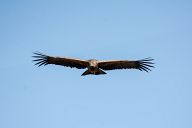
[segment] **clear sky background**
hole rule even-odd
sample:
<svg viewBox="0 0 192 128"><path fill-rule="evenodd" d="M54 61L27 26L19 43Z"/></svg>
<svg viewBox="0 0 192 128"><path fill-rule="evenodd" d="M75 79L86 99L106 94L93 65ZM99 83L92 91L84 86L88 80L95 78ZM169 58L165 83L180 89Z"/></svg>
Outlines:
<svg viewBox="0 0 192 128"><path fill-rule="evenodd" d="M1 0L0 3L0 127L3 128L192 128L192 35L192 1L188 0L120 0L59 0L52 1L48 0L41 1L39 0L28 1L24 0ZM36 67L32 61L32 52L39 51L48 55L57 56L77 57L83 59L141 59L152 56L155 60L155 68L151 73L142 72L135 70L125 70L107 71L108 75L94 76L80 76L85 70L79 70L50 65L41 68Z"/></svg>

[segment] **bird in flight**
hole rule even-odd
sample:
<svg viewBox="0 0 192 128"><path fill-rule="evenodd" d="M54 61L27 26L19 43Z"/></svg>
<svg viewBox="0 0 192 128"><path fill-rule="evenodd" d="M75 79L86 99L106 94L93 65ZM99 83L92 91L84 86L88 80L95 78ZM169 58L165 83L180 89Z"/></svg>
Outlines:
<svg viewBox="0 0 192 128"><path fill-rule="evenodd" d="M153 64L155 64L151 61L155 60L151 58L147 58L140 60L133 61L127 60L95 60L97 59L83 60L74 58L64 57L54 57L43 54L39 52L33 52L34 56L31 56L35 58L33 61L37 62L34 64L40 66L44 65L53 64L63 66L80 69L87 69L82 75L82 76L92 74L92 75L96 75L107 74L104 70L108 70L123 69L137 69L141 71L145 71L147 72L151 71L151 68L154 68Z"/></svg>

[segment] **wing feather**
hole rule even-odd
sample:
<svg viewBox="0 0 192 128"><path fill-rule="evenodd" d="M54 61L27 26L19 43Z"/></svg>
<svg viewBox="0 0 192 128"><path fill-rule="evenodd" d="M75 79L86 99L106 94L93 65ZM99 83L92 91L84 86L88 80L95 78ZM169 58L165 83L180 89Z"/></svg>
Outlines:
<svg viewBox="0 0 192 128"><path fill-rule="evenodd" d="M146 58L144 59L135 61L123 60L118 60L100 61L98 65L99 67L100 68L104 70L108 70L123 69L139 69L139 70L148 72L152 70L149 68L154 68L153 64L155 63L151 62L151 61L155 60L151 58Z"/></svg>
<svg viewBox="0 0 192 128"><path fill-rule="evenodd" d="M44 65L44 66L48 64L52 64L64 66L74 68L82 69L87 67L88 66L88 62L87 61L73 58L61 57L54 57L48 56L38 52L34 52L33 54L35 55L31 57L37 58L36 59L32 61L37 62L34 64L40 66Z"/></svg>

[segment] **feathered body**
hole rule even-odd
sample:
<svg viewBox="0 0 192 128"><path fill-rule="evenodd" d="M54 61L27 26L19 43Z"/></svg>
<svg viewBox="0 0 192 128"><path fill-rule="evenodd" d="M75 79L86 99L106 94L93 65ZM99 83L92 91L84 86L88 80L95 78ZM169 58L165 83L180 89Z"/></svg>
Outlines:
<svg viewBox="0 0 192 128"><path fill-rule="evenodd" d="M37 58L34 61L38 62L34 65L42 66L43 65L52 64L64 66L74 68L80 69L84 69L87 68L87 70L81 75L87 75L91 74L95 75L106 74L103 70L107 70L122 69L138 69L141 71L145 71L147 72L152 70L149 68L153 68L154 67L152 62L150 62L154 60L152 58L148 58L141 60L134 61L124 60L109 60L103 61L94 59L88 60L84 60L72 58L64 57L56 57L48 56L38 52L35 52L33 57Z"/></svg>

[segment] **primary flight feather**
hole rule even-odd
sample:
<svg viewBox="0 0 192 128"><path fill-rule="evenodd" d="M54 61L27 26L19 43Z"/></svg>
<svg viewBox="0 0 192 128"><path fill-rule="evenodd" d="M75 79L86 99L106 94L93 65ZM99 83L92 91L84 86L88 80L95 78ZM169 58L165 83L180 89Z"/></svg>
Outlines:
<svg viewBox="0 0 192 128"><path fill-rule="evenodd" d="M88 60L83 60L74 58L62 57L56 57L48 56L38 52L34 52L34 56L33 57L37 59L33 60L37 63L35 65L41 66L44 65L52 64L64 66L74 68L80 69L84 69L87 68L87 70L81 75L87 75L91 74L95 75L106 74L103 70L107 70L124 69L137 69L141 71L145 71L147 72L151 71L151 68L154 68L153 64L155 63L151 62L155 59L149 58L135 61L123 60L105 60L103 61L94 59Z"/></svg>

